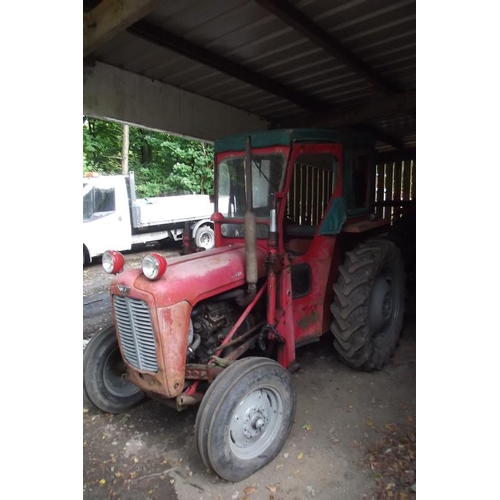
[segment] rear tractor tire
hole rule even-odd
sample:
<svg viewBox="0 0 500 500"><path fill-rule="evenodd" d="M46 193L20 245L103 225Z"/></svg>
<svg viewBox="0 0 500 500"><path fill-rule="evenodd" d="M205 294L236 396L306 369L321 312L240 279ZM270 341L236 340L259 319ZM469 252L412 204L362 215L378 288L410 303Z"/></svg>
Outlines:
<svg viewBox="0 0 500 500"><path fill-rule="evenodd" d="M209 387L198 410L195 427L196 442L199 453L204 463L223 479L233 482L242 481L272 461L279 453L286 441L292 427L296 408L296 390L290 373L276 362L267 358L249 357L236 361L223 371Z"/></svg>
<svg viewBox="0 0 500 500"><path fill-rule="evenodd" d="M339 280L334 286L334 301L330 308L333 315L331 330L334 336L334 347L344 362L348 365L359 370L367 371L383 368L389 361L397 346L403 322L405 282L404 266L399 249L393 242L382 239L372 239L361 243L351 251L347 252L344 264L339 267Z"/></svg>
<svg viewBox="0 0 500 500"><path fill-rule="evenodd" d="M120 352L114 326L111 325L92 337L85 349L83 360L83 371L84 391L89 401L99 409L105 412L116 414L128 411L143 401L147 396L134 384L126 379L126 368Z"/></svg>

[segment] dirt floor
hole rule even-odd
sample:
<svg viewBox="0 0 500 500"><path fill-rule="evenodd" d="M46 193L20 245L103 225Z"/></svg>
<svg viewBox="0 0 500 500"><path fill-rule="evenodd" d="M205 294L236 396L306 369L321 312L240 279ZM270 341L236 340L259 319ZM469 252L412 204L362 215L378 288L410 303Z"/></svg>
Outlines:
<svg viewBox="0 0 500 500"><path fill-rule="evenodd" d="M414 316L407 315L400 344L391 363L383 370L371 373L357 372L344 365L335 354L330 335L326 335L319 342L300 348L296 357L302 369L292 375L297 388L298 404L294 425L289 439L276 459L248 479L236 484L226 482L207 470L197 452L194 440L195 408L180 413L155 401L149 401L124 415L109 415L97 410L83 396L83 500L138 500L142 499L181 500L215 499L222 500L298 500L307 499L330 500L403 500L416 498L416 378L416 325ZM93 335L110 322L110 304L107 288L111 279L97 262L83 269L83 348ZM144 252L125 254L126 267L139 267ZM163 253L169 258L178 254L179 247L175 246ZM415 310L413 302L408 309Z"/></svg>

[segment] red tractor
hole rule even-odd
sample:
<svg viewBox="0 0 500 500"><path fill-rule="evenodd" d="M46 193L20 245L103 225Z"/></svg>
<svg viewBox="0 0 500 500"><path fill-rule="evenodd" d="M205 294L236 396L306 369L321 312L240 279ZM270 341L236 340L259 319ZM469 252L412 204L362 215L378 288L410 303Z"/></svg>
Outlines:
<svg viewBox="0 0 500 500"><path fill-rule="evenodd" d="M384 237L388 229L387 222L371 216L374 190L374 151L372 139L366 135L314 129L293 129L258 132L215 141L215 248L168 260L154 252L143 258L142 269L123 270L124 260L119 252L108 251L102 259L105 270L116 275L110 287L114 324L92 337L84 353L84 387L89 401L106 413L126 412L149 396L181 409L200 403L195 428L197 448L205 464L227 481L241 481L272 461L283 447L293 424L297 396L290 372L297 368L295 349L333 332L334 347L344 362L359 370L380 369L388 362L396 347L403 321L404 291L404 266L397 246Z"/></svg>

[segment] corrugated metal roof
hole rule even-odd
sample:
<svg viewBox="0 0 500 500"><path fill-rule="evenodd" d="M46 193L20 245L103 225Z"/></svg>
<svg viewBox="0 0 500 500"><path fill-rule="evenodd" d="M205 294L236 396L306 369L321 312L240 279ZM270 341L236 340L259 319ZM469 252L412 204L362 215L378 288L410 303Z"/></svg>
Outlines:
<svg viewBox="0 0 500 500"><path fill-rule="evenodd" d="M162 3L142 20L146 23L224 58L310 99L331 112L349 105L360 105L380 95L380 90L360 74L254 0L174 0ZM415 90L416 82L416 0L389 1L335 0L289 0L289 4L297 9L303 16L335 39L399 92ZM275 123L295 121L299 127L302 115L310 120L314 113L288 98L258 87L208 65L140 37L127 30L103 45L94 52L96 59L109 64L210 98L262 116ZM415 111L404 110L400 115L381 116L365 122L405 142L415 142Z"/></svg>

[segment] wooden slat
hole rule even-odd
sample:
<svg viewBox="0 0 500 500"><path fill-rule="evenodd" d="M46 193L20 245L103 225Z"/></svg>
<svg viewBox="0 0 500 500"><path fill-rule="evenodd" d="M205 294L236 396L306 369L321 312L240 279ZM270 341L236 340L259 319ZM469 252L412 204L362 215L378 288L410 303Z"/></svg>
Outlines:
<svg viewBox="0 0 500 500"><path fill-rule="evenodd" d="M306 208L306 174L305 170L301 164L300 173L300 188L299 192L300 208L300 220L299 224L305 224Z"/></svg>
<svg viewBox="0 0 500 500"><path fill-rule="evenodd" d="M384 184L385 166L383 163L377 165L376 168L377 177L376 178L376 185L375 202L380 202L384 200ZM383 207L376 207L375 212L378 217L383 217Z"/></svg>
<svg viewBox="0 0 500 500"><path fill-rule="evenodd" d="M307 197L305 213L306 213L306 225L313 225L312 217L313 215L313 205L314 201L313 196L313 171L311 167L305 166L306 174Z"/></svg>
<svg viewBox="0 0 500 500"><path fill-rule="evenodd" d="M384 182L385 198L386 201L393 201L393 163L387 163L386 165ZM388 220L392 220L392 214L393 208L384 208L384 218Z"/></svg>
<svg viewBox="0 0 500 500"><path fill-rule="evenodd" d="M402 184L403 194L403 200L409 200L411 195L410 190L411 179L410 175L411 167L411 161L404 161L403 164L403 180Z"/></svg>
<svg viewBox="0 0 500 500"><path fill-rule="evenodd" d="M402 163L399 159L395 164L394 171L394 189L393 200L397 201L401 200L401 180L402 176L401 173ZM401 208L398 204L393 211L393 219L399 219L401 215Z"/></svg>
<svg viewBox="0 0 500 500"><path fill-rule="evenodd" d="M416 160L411 161L411 199L415 201L416 195Z"/></svg>

